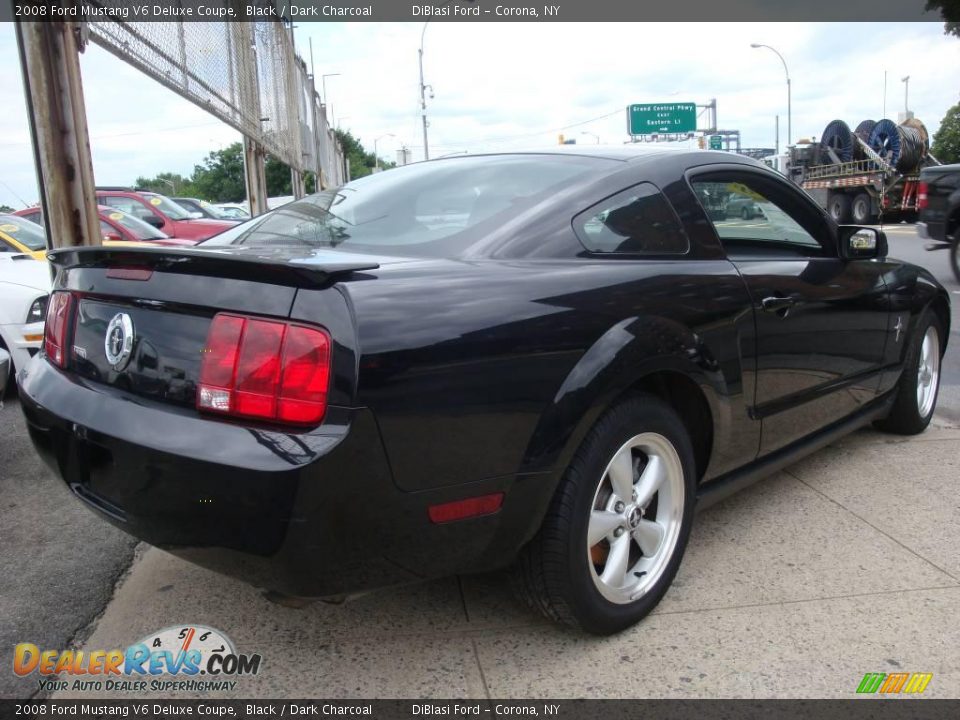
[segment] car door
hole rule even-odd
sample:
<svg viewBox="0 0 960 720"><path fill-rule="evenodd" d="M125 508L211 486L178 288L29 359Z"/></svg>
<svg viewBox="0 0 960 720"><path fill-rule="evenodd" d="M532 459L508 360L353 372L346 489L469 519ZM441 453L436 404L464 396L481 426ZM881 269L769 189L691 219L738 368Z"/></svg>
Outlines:
<svg viewBox="0 0 960 720"><path fill-rule="evenodd" d="M838 253L836 228L806 195L779 177L759 169L739 168L698 173L689 177L697 197L714 205L742 208L748 201L758 212L748 219L741 213L713 213L710 221L727 254L747 284L755 310L757 338L757 365L754 415L762 421L760 455L771 453L860 409L876 397L889 327L885 285L880 264L874 260L841 258Z"/></svg>
<svg viewBox="0 0 960 720"><path fill-rule="evenodd" d="M161 230L166 224L165 218L139 199L121 195L102 195L97 198L100 203L116 209L146 222Z"/></svg>

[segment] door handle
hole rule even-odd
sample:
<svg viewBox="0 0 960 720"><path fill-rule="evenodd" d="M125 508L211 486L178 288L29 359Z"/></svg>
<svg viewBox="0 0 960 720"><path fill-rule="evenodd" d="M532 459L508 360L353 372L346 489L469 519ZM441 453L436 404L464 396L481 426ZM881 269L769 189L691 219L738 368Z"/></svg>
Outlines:
<svg viewBox="0 0 960 720"><path fill-rule="evenodd" d="M796 304L796 299L789 297L768 297L761 300L762 309L768 312L781 314L782 317L785 313Z"/></svg>

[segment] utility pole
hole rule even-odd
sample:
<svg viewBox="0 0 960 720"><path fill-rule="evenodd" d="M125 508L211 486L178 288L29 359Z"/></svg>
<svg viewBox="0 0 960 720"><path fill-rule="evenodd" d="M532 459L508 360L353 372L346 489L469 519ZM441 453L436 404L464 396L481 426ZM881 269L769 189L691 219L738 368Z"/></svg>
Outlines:
<svg viewBox="0 0 960 720"><path fill-rule="evenodd" d="M79 54L85 47L84 23L68 21L64 22L16 22L15 27L34 154L41 194L41 200L47 231L47 248L100 245L101 240L79 59ZM75 7L69 1L54 3L62 8Z"/></svg>

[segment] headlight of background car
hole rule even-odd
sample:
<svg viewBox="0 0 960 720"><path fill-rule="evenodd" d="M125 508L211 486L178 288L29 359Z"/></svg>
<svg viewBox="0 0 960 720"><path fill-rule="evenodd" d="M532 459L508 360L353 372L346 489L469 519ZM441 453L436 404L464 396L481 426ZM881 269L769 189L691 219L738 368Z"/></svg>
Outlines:
<svg viewBox="0 0 960 720"><path fill-rule="evenodd" d="M42 296L34 301L30 307L26 320L26 323L31 323L45 320L45 318L48 296Z"/></svg>

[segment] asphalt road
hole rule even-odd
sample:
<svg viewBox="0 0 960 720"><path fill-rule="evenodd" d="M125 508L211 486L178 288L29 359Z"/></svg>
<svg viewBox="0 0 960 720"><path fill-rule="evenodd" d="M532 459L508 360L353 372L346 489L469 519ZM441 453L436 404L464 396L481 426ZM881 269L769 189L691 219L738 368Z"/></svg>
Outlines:
<svg viewBox="0 0 960 720"><path fill-rule="evenodd" d="M133 558L135 542L82 507L36 458L29 443L17 399L8 399L0 414L0 563L6 581L0 585L0 643L5 655L15 643L30 641L47 648L64 648L74 642L84 643L83 633L111 601L117 580L126 572ZM960 421L960 286L951 275L946 252L926 252L912 225L886 227L892 255L927 267L949 290L953 299L951 344L944 362L938 413L941 419L954 424ZM152 563L164 557L164 570L171 578L159 590L172 587L177 577L201 572L153 550ZM25 684L6 671L0 671L0 697L25 697ZM141 596L137 601L119 604L134 611L144 603ZM278 609L270 605L263 609L264 618L273 617ZM384 616L376 622L389 623L390 609L383 609ZM450 693L441 686L433 695ZM435 589L449 586L442 583L429 586ZM155 593L149 574L144 578ZM206 573L200 583L209 581Z"/></svg>
<svg viewBox="0 0 960 720"><path fill-rule="evenodd" d="M9 397L0 411L0 563L3 581L0 585L0 644L3 660L0 672L0 697L24 697L23 685L10 670L12 648L17 643L30 642L47 649L64 648L100 614L112 596L115 582L131 563L136 542L80 505L37 457L29 440L18 400Z"/></svg>

